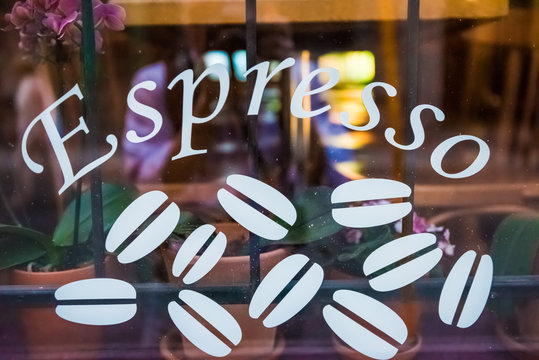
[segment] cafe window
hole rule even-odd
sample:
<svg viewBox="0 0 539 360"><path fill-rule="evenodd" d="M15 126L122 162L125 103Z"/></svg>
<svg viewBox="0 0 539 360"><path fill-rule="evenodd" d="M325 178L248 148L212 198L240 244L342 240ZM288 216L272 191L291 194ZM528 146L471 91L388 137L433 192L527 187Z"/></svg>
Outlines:
<svg viewBox="0 0 539 360"><path fill-rule="evenodd" d="M226 0L20 0L1 3L0 88L0 358L10 359L535 359L539 358L539 49L539 2L532 0L308 0Z"/></svg>

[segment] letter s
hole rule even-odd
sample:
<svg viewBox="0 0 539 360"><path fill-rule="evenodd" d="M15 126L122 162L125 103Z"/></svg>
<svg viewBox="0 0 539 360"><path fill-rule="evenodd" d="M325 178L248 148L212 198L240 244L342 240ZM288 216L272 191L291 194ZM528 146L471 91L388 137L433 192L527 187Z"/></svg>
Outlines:
<svg viewBox="0 0 539 360"><path fill-rule="evenodd" d="M393 128L387 128L385 132L385 137L388 142L392 145L400 149L405 150L414 150L420 147L423 143L425 139L425 134L423 126L421 120L421 112L426 109L430 110L434 113L436 120L442 122L445 118L444 113L438 108L434 106L426 104L415 106L411 112L410 118L411 128L414 136L414 140L411 144L407 145L402 145L396 142L395 139L396 130Z"/></svg>
<svg viewBox="0 0 539 360"><path fill-rule="evenodd" d="M376 127L380 120L380 113L373 99L372 92L375 87L382 87L386 92L388 96L392 97L396 96L397 92L395 88L391 85L383 82L374 82L369 84L363 89L362 94L362 100L370 119L368 123L362 126L356 126L351 124L349 118L349 114L346 112L342 112L340 115L340 120L343 125L348 128L353 130L362 131L367 131L372 129Z"/></svg>
<svg viewBox="0 0 539 360"><path fill-rule="evenodd" d="M130 110L137 114L147 118L154 123L154 128L150 133L142 137L137 134L135 130L129 130L126 135L127 140L133 143L140 143L148 140L155 136L159 131L161 129L163 120L161 113L157 110L147 105L138 102L135 98L135 92L140 88L152 91L156 89L157 84L153 81L144 81L134 86L130 91L127 98L127 104Z"/></svg>

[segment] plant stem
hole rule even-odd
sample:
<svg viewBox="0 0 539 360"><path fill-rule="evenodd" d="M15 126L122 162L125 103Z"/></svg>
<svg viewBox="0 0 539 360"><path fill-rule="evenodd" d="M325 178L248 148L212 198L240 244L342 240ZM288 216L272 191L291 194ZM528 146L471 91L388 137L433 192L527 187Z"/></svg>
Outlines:
<svg viewBox="0 0 539 360"><path fill-rule="evenodd" d="M92 0L82 0L82 25L83 29L82 33L84 76L85 100L85 114L90 130L92 134L89 139L89 154L93 159L98 157L97 144L97 140L99 137L99 127L97 122L95 98L96 69L95 58L95 32L93 17L93 9ZM97 277L104 277L104 252L103 210L102 191L102 184L99 166L91 172L91 204L93 245L95 265L95 272Z"/></svg>

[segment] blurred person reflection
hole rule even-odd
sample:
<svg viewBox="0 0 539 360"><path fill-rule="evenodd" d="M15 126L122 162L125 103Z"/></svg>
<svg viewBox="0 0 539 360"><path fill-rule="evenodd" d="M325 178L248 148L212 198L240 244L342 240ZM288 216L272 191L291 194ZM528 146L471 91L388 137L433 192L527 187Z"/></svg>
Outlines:
<svg viewBox="0 0 539 360"><path fill-rule="evenodd" d="M162 60L144 67L137 72L132 81L132 86L149 79L158 83L155 91L137 90L136 98L139 102L157 109L163 116L163 126L156 136L146 142L135 144L128 142L124 136L123 144L125 157L124 163L128 180L136 182L199 182L214 181L233 173L249 173L249 156L247 145L247 111L251 98L251 94L243 76L245 69L241 69L235 56L243 51L245 57L245 30L242 26L216 29L206 37L198 36L197 45L191 41L200 30L171 28L160 29L148 39L157 46L161 45ZM288 57L296 57L296 62L288 77L289 83L270 82L265 91L258 118L257 144L260 150L261 178L279 188L283 187L281 173L286 172L283 180L301 187L326 183L332 185L344 181L331 165L337 153L332 149L323 147L321 137L345 130L342 126L330 124L327 113L314 117L309 151L305 166L298 168L297 164L290 164L285 170L283 158L290 156L291 152L281 146L284 133L282 127L290 125L281 123L282 112L289 112L290 103L282 103L283 94L290 89L290 84L298 84L301 80L300 61L295 51L291 27L286 23L261 26L258 36L258 61L281 61ZM173 78L186 69L194 69L195 80L209 64L204 62L204 55L209 53L208 48L223 55L221 61L228 63L230 78L230 89L225 105L217 117L207 123L193 126L192 149L208 149L206 154L171 160L180 148L182 85L178 84L169 91L167 86ZM194 115L205 116L213 112L219 89L217 81L205 78L195 92ZM139 134L147 134L153 129L153 122L128 110L126 117L125 131L134 130ZM316 94L311 99L313 109L325 106L324 100ZM312 88L320 87L316 78L311 84ZM311 71L317 67L312 61L309 65ZM176 43L171 43L171 39L181 39Z"/></svg>
<svg viewBox="0 0 539 360"><path fill-rule="evenodd" d="M56 217L61 205L57 190L61 187L62 181L56 159L45 131L34 131L30 136L27 147L34 161L44 166L44 173L37 175L31 172L25 164L19 152L14 158L13 184L14 190L10 200L15 212L22 216L22 221L26 225L44 232L53 232L56 221ZM25 131L32 120L57 99L47 67L42 64L38 65L32 62L22 59L18 59L14 67L19 78L18 84L14 96L14 106L16 114L16 130L18 142L20 142ZM53 117L58 124L60 115L56 112ZM21 145L17 144L15 148L20 149Z"/></svg>

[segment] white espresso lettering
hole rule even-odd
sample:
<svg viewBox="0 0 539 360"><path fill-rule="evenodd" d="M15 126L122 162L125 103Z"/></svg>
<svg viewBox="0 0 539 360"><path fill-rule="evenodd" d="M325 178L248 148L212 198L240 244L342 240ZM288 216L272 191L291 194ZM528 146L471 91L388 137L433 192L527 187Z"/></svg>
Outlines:
<svg viewBox="0 0 539 360"><path fill-rule="evenodd" d="M340 122L346 127L353 130L362 131L367 131L372 129L376 127L380 120L380 113L374 101L373 97L372 92L375 87L382 87L386 92L388 96L392 97L396 96L397 92L395 88L391 85L383 82L374 82L369 84L363 89L362 94L362 100L367 112L369 116L369 122L366 124L361 126L351 125L349 118L349 114L346 112L342 112L340 115Z"/></svg>
<svg viewBox="0 0 539 360"><path fill-rule="evenodd" d="M291 102L291 111L294 116L298 118L306 118L319 115L330 110L332 106L328 105L316 110L306 111L303 107L303 98L308 95L318 94L331 88L337 84L339 80L339 73L337 69L331 68L320 68L313 71L304 79L300 82L293 95ZM310 82L319 74L324 72L329 75L329 79L326 84L324 84L316 89L308 90Z"/></svg>
<svg viewBox="0 0 539 360"><path fill-rule="evenodd" d="M490 156L490 151L488 146L485 141L474 136L468 135L459 135L450 138L444 141L437 146L431 155L431 166L437 173L445 177L455 179L469 177L479 172L487 163ZM451 174L444 171L441 165L443 159L449 150L458 143L467 140L476 142L479 146L479 152L474 161L464 170L460 172Z"/></svg>
<svg viewBox="0 0 539 360"><path fill-rule="evenodd" d="M414 150L419 148L423 143L425 139L425 135L424 128L421 121L421 112L426 109L430 110L434 113L436 120L442 122L445 118L444 113L438 108L434 106L426 104L422 104L415 107L412 111L410 117L411 128L414 136L414 139L412 143L408 145L401 145L395 141L396 130L393 128L387 128L385 132L385 137L388 142L392 145L400 149L405 150Z"/></svg>
<svg viewBox="0 0 539 360"><path fill-rule="evenodd" d="M182 121L181 144L181 148L179 153L171 158L173 160L193 155L206 153L207 149L199 150L193 150L191 144L192 128L193 124L199 124L207 122L215 118L222 109L228 95L230 84L229 75L224 65L220 64L215 64L206 69L194 83L194 72L190 69L184 71L174 78L168 86L169 90L173 88L179 81L183 81L183 104ZM203 117L198 117L193 114L193 98L195 90L202 80L211 74L216 74L220 85L219 98L216 106L213 112L209 116Z"/></svg>
<svg viewBox="0 0 539 360"><path fill-rule="evenodd" d="M36 124L41 121L52 146L56 157L60 166L64 179L64 183L58 193L61 194L76 181L105 162L115 153L118 144L117 139L114 135L109 134L105 139L112 147L108 153L86 165L76 174L74 174L64 143L79 131L83 131L86 135L90 132L85 122L83 116L79 117L79 125L63 137L59 133L52 115L53 110L70 97L75 95L82 101L83 97L78 84L51 105L35 118L32 121L24 132L22 140L22 153L23 159L28 167L35 173L41 173L43 170L43 166L33 161L28 154L27 143L29 134Z"/></svg>
<svg viewBox="0 0 539 360"><path fill-rule="evenodd" d="M266 61L258 64L252 67L244 73L245 78L251 73L256 70L257 74L255 85L251 99L248 111L248 115L256 115L259 113L263 92L269 81L279 72L294 65L295 61L293 58L288 58L279 63L278 66L267 76L269 70L270 62Z"/></svg>
<svg viewBox="0 0 539 360"><path fill-rule="evenodd" d="M150 133L142 137L137 134L135 130L129 130L126 135L127 140L133 143L140 143L148 140L154 137L158 133L162 126L163 119L161 113L157 110L147 105L138 102L135 97L135 92L140 89L150 90L151 91L155 90L157 85L154 81L144 81L134 86L128 94L127 101L128 108L132 111L137 114L147 118L154 123L154 128Z"/></svg>

